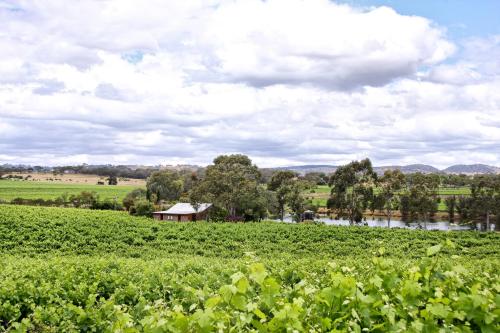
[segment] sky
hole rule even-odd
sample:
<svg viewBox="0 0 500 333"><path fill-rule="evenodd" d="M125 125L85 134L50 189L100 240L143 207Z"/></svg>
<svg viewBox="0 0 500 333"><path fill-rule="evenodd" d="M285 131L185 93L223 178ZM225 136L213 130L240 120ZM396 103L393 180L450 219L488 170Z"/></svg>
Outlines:
<svg viewBox="0 0 500 333"><path fill-rule="evenodd" d="M483 163L500 167L500 0L436 0L338 0L188 0L180 1L146 0L103 0L70 2L59 0L0 0L0 163L43 165L94 164L208 164L219 154L244 153L261 167L309 164L342 164L369 156L375 165L429 164L439 167L461 164Z"/></svg>

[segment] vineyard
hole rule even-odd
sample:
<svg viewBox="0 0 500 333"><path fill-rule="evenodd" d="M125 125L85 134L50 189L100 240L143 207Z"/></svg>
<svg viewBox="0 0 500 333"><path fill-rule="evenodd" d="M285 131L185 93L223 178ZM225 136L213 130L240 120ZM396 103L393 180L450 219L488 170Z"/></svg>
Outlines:
<svg viewBox="0 0 500 333"><path fill-rule="evenodd" d="M458 232L438 232L358 227L336 227L320 225L267 223L158 223L145 218L135 218L121 212L0 205L0 331L39 332L91 331L96 332L221 332L235 331L286 332L362 331L379 332L434 332L440 329L444 332L499 332L500 307L500 236L496 233Z"/></svg>

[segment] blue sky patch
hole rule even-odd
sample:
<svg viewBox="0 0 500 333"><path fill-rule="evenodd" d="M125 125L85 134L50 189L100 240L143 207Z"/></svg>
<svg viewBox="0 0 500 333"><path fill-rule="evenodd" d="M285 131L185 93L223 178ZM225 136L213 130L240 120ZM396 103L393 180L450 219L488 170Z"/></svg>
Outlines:
<svg viewBox="0 0 500 333"><path fill-rule="evenodd" d="M135 64L141 62L143 58L144 54L142 51L138 50L134 50L134 51L127 52L121 55L122 58L130 63Z"/></svg>

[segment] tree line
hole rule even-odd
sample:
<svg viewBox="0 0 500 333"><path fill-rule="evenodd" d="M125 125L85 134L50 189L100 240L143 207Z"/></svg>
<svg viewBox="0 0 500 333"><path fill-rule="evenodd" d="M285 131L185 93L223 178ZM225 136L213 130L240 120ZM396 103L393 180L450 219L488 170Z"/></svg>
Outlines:
<svg viewBox="0 0 500 333"><path fill-rule="evenodd" d="M212 217L216 220L243 221L257 221L268 218L284 219L289 213L294 221L301 221L306 210L315 211L319 208L308 199L306 193L313 190L319 185L327 185L332 189L326 204L329 213L339 218L345 218L353 224L361 221L367 212L383 212L390 224L396 214L407 222L420 221L425 222L434 220L440 203L445 205L450 221L471 222L483 222L488 226L493 221L500 225L500 175L457 175L413 173L405 174L398 170L388 170L381 174L375 173L370 159L355 161L337 168L332 174L313 172L302 175L290 170L260 169L245 155L220 155L206 168L173 170L148 170L146 189L132 190L123 200L122 204L112 201L101 201L95 193L82 193L71 198L63 197L50 200L17 198L11 203L54 206L66 206L99 209L125 209L133 215L151 215L153 211L166 208L176 202L189 202L196 206L204 202L213 203ZM440 195L438 189L442 187L470 187L470 195ZM108 183L113 184L120 173L115 173L117 167L110 172L109 166L103 166L100 172L108 177ZM82 168L76 167L75 172L82 172Z"/></svg>
<svg viewBox="0 0 500 333"><path fill-rule="evenodd" d="M376 211L374 210L385 211L389 227L394 211L399 211L403 221L424 221L422 222L433 221L442 198L439 194L439 187L443 185L470 186L471 195L457 195L446 196L444 200L448 213L450 221L454 221L456 211L460 216L460 221L465 222L484 221L488 231L490 227L491 216L495 216L497 223L500 222L500 175L478 175L471 177L458 176L448 177L438 174L429 174L417 173L405 175L400 170L388 170L380 177L374 172L370 159L360 161L354 161L337 169L330 177L329 184L332 188L327 206L352 223L361 221L363 214L366 210Z"/></svg>
<svg viewBox="0 0 500 333"><path fill-rule="evenodd" d="M491 219L500 220L500 175L479 175L475 176L432 174L404 174L398 170L386 170L382 176L375 173L370 159L355 161L338 168L333 174L311 173L302 176L290 170L277 170L264 174L246 155L219 155L211 165L197 171L180 171L166 170L153 172L147 179L146 189L132 191L124 200L124 207L133 214L151 214L154 209L178 201L189 202L196 206L204 202L212 203L214 207L212 214L213 219L235 221L258 221L272 216L283 220L288 211L295 221L300 221L305 211L318 209L305 196L308 190L312 190L318 185L329 185L332 189L326 205L330 212L340 218L345 218L353 224L362 221L364 213L378 211L383 212L387 218L389 226L397 211L404 221L433 221L438 210L438 205L442 200L446 205L450 220L454 221L456 212L462 222L483 221L489 226ZM440 186L454 187L469 186L471 190L471 195L453 196L442 197L439 193Z"/></svg>
<svg viewBox="0 0 500 333"><path fill-rule="evenodd" d="M263 173L247 156L239 154L233 155L222 155L215 158L212 164L196 172L187 170L180 171L166 170L153 172L148 178L145 190L137 189L127 195L123 202L126 209L133 214L151 214L155 209L178 201L189 202L195 207L202 203L213 203L211 218L215 220L238 221L257 221L274 216L279 216L282 220L287 209L291 211L294 220L299 221L303 212L309 208L313 208L304 196L305 190L315 185L292 171L275 171L271 175Z"/></svg>

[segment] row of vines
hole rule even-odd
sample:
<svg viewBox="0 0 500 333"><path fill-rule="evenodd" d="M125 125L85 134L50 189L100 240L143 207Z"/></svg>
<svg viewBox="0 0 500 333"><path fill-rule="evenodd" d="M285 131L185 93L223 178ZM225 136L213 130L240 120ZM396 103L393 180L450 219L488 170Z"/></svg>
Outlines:
<svg viewBox="0 0 500 333"><path fill-rule="evenodd" d="M276 223L161 223L116 212L0 205L0 332L350 332L500 332L500 236L496 233L420 231L357 227L336 227L316 225L292 225Z"/></svg>

